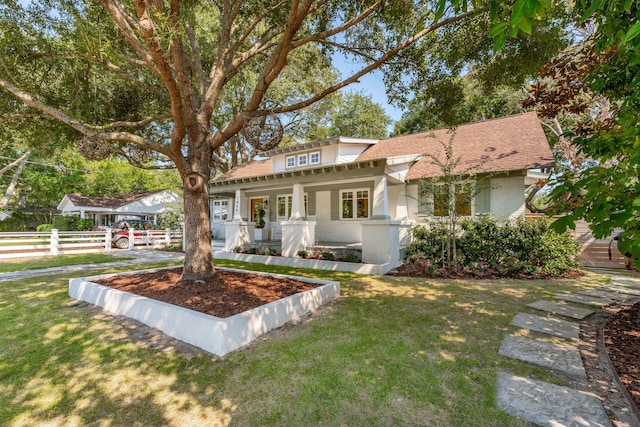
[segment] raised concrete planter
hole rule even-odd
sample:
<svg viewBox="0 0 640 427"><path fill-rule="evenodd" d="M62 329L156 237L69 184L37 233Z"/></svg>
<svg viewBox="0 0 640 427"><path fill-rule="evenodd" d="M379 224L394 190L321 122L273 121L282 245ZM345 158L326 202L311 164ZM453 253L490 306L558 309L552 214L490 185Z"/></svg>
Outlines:
<svg viewBox="0 0 640 427"><path fill-rule="evenodd" d="M224 259L272 265L300 268L349 272L364 274L381 275L385 274L393 268L397 267L397 265L385 264L369 264L342 262L288 257L245 254L217 251L213 253L215 259Z"/></svg>
<svg viewBox="0 0 640 427"><path fill-rule="evenodd" d="M339 282L253 272L249 273L281 277L286 277L301 281L322 284L317 288L300 293L285 298L227 318L220 318L170 304L110 288L93 282L94 281L118 275L135 274L158 270L154 269L70 279L69 286L69 296L102 307L108 311L134 319L162 331L168 335L219 356L223 356L249 343L261 335L307 313L316 308L339 296L340 288ZM241 271L232 269L219 269L230 271Z"/></svg>

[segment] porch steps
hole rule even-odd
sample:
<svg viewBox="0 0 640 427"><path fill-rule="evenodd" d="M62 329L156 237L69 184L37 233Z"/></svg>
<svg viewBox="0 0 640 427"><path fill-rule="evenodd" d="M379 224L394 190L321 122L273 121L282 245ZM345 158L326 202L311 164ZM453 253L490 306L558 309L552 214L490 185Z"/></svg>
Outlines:
<svg viewBox="0 0 640 427"><path fill-rule="evenodd" d="M603 239L596 239L593 235L586 221L577 221L574 236L580 245L579 254L582 265L586 267L619 269L626 268L626 257L619 252L616 241L611 244L612 254L612 259L609 261L608 253L609 243L614 235Z"/></svg>

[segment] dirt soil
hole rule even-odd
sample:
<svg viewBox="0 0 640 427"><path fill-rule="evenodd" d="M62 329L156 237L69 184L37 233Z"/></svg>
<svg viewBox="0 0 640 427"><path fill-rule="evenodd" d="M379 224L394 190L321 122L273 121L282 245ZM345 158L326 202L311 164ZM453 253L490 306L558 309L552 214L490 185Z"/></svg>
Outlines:
<svg viewBox="0 0 640 427"><path fill-rule="evenodd" d="M605 325L603 333L605 346L609 357L618 374L620 380L627 390L635 403L637 408L640 408L640 303L637 303L629 308L617 312L613 317L609 319Z"/></svg>
<svg viewBox="0 0 640 427"><path fill-rule="evenodd" d="M213 278L206 281L180 281L182 268L176 268L141 274L116 276L96 282L116 289L158 300L218 317L225 318L291 295L315 288L320 285L281 277L277 278L255 274L217 270L218 274Z"/></svg>

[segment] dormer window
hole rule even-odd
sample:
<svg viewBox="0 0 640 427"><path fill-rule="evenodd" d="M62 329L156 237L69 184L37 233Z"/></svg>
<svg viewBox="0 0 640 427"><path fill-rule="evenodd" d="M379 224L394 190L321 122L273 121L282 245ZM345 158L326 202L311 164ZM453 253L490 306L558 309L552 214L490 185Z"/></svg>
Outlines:
<svg viewBox="0 0 640 427"><path fill-rule="evenodd" d="M285 160L287 169L288 168L292 168L296 166L296 160L295 156L291 155L292 156L286 156Z"/></svg>
<svg viewBox="0 0 640 427"><path fill-rule="evenodd" d="M308 163L308 154L304 153L306 154L302 154L298 155L298 166L306 166Z"/></svg>
<svg viewBox="0 0 640 427"><path fill-rule="evenodd" d="M320 152L318 151L314 152L312 152L309 154L310 162L311 165L315 165L320 164Z"/></svg>

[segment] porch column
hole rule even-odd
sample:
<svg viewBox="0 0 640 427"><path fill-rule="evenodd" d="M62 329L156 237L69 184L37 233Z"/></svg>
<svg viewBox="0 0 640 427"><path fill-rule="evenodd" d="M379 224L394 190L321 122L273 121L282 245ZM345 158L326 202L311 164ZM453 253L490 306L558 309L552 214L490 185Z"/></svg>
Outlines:
<svg viewBox="0 0 640 427"><path fill-rule="evenodd" d="M84 208L80 208L80 217L81 219L85 219L85 212Z"/></svg>
<svg viewBox="0 0 640 427"><path fill-rule="evenodd" d="M373 194L372 219L375 220L387 220L391 219L389 212L389 206L387 182L386 176L375 177L374 191Z"/></svg>
<svg viewBox="0 0 640 427"><path fill-rule="evenodd" d="M247 209L247 203L245 195L243 190L238 189L235 193L234 204L234 214L233 221L246 221L247 217L242 215L246 215Z"/></svg>
<svg viewBox="0 0 640 427"><path fill-rule="evenodd" d="M306 215L304 203L304 189L302 184L294 184L292 194L292 211L290 216L290 220L295 221L299 221L303 219Z"/></svg>
<svg viewBox="0 0 640 427"><path fill-rule="evenodd" d="M225 241L224 252L230 252L238 247L245 247L254 241L254 224L247 221L243 214L246 215L247 209L247 205L246 198L243 191L239 189L235 191L234 206L234 212L233 221L224 222L225 232Z"/></svg>

